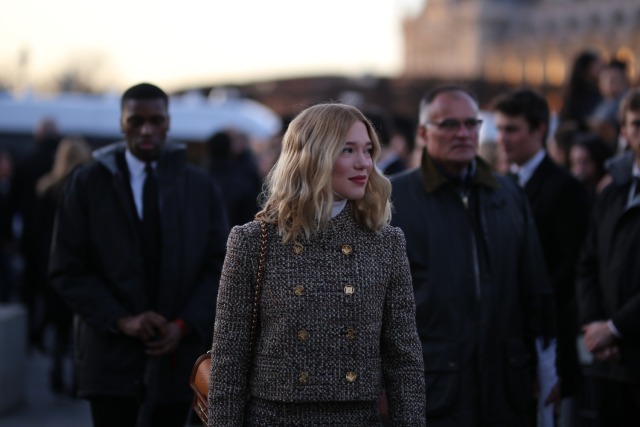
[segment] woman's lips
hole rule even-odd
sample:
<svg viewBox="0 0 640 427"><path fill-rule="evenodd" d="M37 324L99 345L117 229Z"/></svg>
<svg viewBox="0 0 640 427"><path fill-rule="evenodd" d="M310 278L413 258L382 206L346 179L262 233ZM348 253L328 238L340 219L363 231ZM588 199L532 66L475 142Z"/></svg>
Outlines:
<svg viewBox="0 0 640 427"><path fill-rule="evenodd" d="M367 177L365 176L357 176L355 177L349 178L351 181L357 184L362 185L366 184L367 180Z"/></svg>

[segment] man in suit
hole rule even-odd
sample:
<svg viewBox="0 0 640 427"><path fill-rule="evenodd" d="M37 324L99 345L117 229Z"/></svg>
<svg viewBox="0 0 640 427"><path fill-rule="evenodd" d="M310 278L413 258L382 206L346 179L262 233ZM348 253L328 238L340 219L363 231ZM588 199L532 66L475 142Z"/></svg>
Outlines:
<svg viewBox="0 0 640 427"><path fill-rule="evenodd" d="M124 91L121 102L121 129L126 141L110 145L94 153L95 161L79 169L68 178L57 211L49 273L52 284L75 313L75 357L79 396L89 400L94 426L151 426L182 427L186 422L192 396L188 383L193 362L210 346L218 284L223 260L228 229L222 198L207 174L186 163L186 151L183 145L165 141L169 128L168 97L160 88L143 82Z"/></svg>
<svg viewBox="0 0 640 427"><path fill-rule="evenodd" d="M640 176L640 89L635 88L622 99L620 110L621 133L631 149L628 153L617 158L608 166L612 181L596 199L586 240L578 262L577 275L577 299L585 346L595 356L591 371L595 378L596 406L602 426L640 426Z"/></svg>
<svg viewBox="0 0 640 427"><path fill-rule="evenodd" d="M589 198L587 190L571 174L554 163L548 155L545 149L549 126L550 114L546 100L540 94L528 89L519 89L502 95L495 99L492 106L496 123L498 144L503 151L512 175L524 189L532 210L547 268L554 291L557 311L558 331L558 354L557 363L562 396L571 397L577 392L580 374L575 341L578 332L575 305L574 280L577 257L586 232L589 212ZM570 418L571 404L569 400L562 412L563 418Z"/></svg>
<svg viewBox="0 0 640 427"><path fill-rule="evenodd" d="M427 394L426 408L427 424L433 427L505 427L533 425L533 376L536 342L543 347L553 334L554 321L551 290L531 212L523 192L508 178L498 175L477 155L480 121L477 101L472 93L455 85L433 89L422 99L417 134L425 148L420 167L394 176L392 194L395 211L391 224L401 227L405 234L417 308L416 323L422 344Z"/></svg>

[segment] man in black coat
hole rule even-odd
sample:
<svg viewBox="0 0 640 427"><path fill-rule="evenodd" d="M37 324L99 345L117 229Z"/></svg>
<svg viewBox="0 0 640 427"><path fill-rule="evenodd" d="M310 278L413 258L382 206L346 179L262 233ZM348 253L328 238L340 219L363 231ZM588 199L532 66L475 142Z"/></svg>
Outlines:
<svg viewBox="0 0 640 427"><path fill-rule="evenodd" d="M462 88L449 86L435 89L424 97L421 103L418 134L425 147L420 168L394 176L392 194L395 211L392 222L404 230L416 299L418 332L422 342L425 367L427 422L431 427L500 427L529 426L532 422L536 341L543 347L552 336L554 325L551 290L531 213L525 195L511 180L497 175L477 155L479 126L478 104L474 96Z"/></svg>
<svg viewBox="0 0 640 427"><path fill-rule="evenodd" d="M621 132L632 151L614 160L608 169L613 180L596 199L586 240L578 262L577 277L577 299L585 346L595 356L591 370L596 386L596 408L602 426L640 426L640 210L640 89L633 89L622 99L620 112Z"/></svg>
<svg viewBox="0 0 640 427"><path fill-rule="evenodd" d="M554 163L545 151L545 142L548 134L550 115L546 100L540 94L528 89L520 89L500 95L492 104L497 130L497 141L504 153L512 175L524 189L530 203L555 296L558 324L558 357L557 364L562 396L568 398L575 395L578 389L580 373L576 348L576 338L578 331L575 304L575 266L587 227L589 212L589 196L586 188L567 171ZM571 419L572 404L570 399L563 408L562 416Z"/></svg>
<svg viewBox="0 0 640 427"><path fill-rule="evenodd" d="M144 83L132 87L123 94L121 104L121 129L126 141L108 146L94 153L95 162L78 170L69 177L59 204L53 238L49 273L53 285L76 314L75 335L75 357L79 396L90 400L94 426L184 426L189 410L192 394L187 384L194 360L210 346L218 282L224 257L228 226L221 196L205 173L186 163L185 146L164 141L169 128L168 97L159 87Z"/></svg>

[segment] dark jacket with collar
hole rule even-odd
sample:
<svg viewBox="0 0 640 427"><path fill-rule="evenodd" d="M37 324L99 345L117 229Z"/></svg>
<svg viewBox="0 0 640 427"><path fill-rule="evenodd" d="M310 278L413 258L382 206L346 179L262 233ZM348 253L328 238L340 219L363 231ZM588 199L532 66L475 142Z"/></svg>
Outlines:
<svg viewBox="0 0 640 427"><path fill-rule="evenodd" d="M579 253L586 233L590 209L589 195L585 187L566 171L554 163L546 154L525 185L524 189L530 204L547 267L553 287L557 311L558 327L558 374L562 377L562 393L573 394L577 390L580 373L575 342L578 331L575 303L575 268Z"/></svg>
<svg viewBox="0 0 640 427"><path fill-rule="evenodd" d="M621 156L609 165L609 171L613 180L598 197L594 206L587 237L578 263L577 276L577 296L581 326L595 321L611 319L623 338L617 342L620 349L620 360L611 362L600 362L595 360L592 367L594 374L615 380L640 382L640 264L639 260L640 248L640 196L636 195L635 199L629 202L629 193L632 180L633 152Z"/></svg>
<svg viewBox="0 0 640 427"><path fill-rule="evenodd" d="M421 168L397 176L393 181L393 199L395 210L392 224L400 227L405 233L417 308L417 325L423 348L427 394L427 423L438 421L437 426L457 426L474 425L480 419L483 425L501 426L526 425L533 395L534 339L545 331L552 335L553 324L546 325L544 320L552 320L551 291L532 216L524 193L508 178L495 175L480 158L476 159L476 173L468 187L468 197L461 197L459 190L440 172L425 152Z"/></svg>
<svg viewBox="0 0 640 427"><path fill-rule="evenodd" d="M77 315L75 330L75 355L79 395L85 398L98 395L136 396L140 393L147 360L142 342L117 332L116 319L154 309L168 320L183 319L193 331L182 338L175 354L156 359L160 376L153 379L158 400L188 400L192 394L188 386L189 374L194 361L210 344L218 280L220 276L228 228L221 197L206 174L185 163L185 146L169 143L163 149L156 171L159 191L162 241L157 307L153 307L146 287L139 230L139 220L132 200L128 175L118 164L124 164L125 143L116 143L94 153L95 162L81 168L69 177L59 204L53 241L49 273L53 285Z"/></svg>

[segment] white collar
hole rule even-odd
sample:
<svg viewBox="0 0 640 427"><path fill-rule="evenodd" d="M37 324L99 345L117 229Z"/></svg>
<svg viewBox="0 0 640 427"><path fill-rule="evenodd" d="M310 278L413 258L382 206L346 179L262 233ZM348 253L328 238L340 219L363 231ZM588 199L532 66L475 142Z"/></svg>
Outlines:
<svg viewBox="0 0 640 427"><path fill-rule="evenodd" d="M129 172L130 176L133 177L144 176L145 172L145 165L147 164L136 157L130 152L128 148L125 151L125 158ZM154 161L150 165L155 169L158 162Z"/></svg>
<svg viewBox="0 0 640 427"><path fill-rule="evenodd" d="M518 182L523 188L530 179L537 168L543 160L547 152L543 149L540 149L534 156L521 166L517 166L516 164L512 164L510 167L511 172L518 174Z"/></svg>
<svg viewBox="0 0 640 427"><path fill-rule="evenodd" d="M347 199L343 199L343 200L333 202L331 216L332 219L336 217L343 210L346 205L348 200Z"/></svg>

